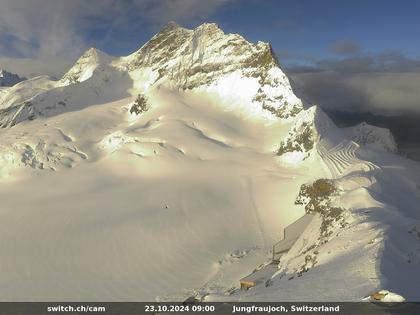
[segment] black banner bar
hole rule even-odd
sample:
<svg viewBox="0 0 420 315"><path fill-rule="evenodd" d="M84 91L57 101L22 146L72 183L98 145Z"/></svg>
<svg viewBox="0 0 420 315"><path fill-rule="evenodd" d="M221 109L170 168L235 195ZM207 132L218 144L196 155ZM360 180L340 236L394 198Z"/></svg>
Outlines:
<svg viewBox="0 0 420 315"><path fill-rule="evenodd" d="M0 302L0 314L10 315L77 314L122 315L143 315L172 314L269 314L355 314L379 315L382 314L405 315L420 314L420 303L380 303L358 302L330 302L326 303L318 302L247 302L212 303L192 302L157 303L153 302L149 303L145 302L99 302Z"/></svg>

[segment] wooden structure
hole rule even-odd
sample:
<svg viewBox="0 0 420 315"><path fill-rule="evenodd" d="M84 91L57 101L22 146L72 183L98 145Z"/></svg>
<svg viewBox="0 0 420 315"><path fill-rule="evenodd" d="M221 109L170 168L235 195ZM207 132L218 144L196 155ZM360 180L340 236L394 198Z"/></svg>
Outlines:
<svg viewBox="0 0 420 315"><path fill-rule="evenodd" d="M278 269L278 268L277 264L276 264L271 263L267 265L258 270L256 270L252 273L244 278L240 280L241 289L246 290L257 285L261 283L265 283Z"/></svg>

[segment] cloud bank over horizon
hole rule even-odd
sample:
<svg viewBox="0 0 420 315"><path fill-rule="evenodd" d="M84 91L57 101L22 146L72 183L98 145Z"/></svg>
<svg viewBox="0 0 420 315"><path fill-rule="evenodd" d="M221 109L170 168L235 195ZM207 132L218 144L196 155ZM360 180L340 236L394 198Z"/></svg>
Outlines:
<svg viewBox="0 0 420 315"><path fill-rule="evenodd" d="M325 108L345 111L370 112L378 114L393 115L401 113L411 113L420 114L420 60L407 57L399 52L383 52L375 54L362 53L361 46L355 44L354 46L331 46L338 48L337 55L342 55L344 51L347 57L341 58L319 59L313 58L305 59L301 58L300 63L295 60L287 66L288 71L298 85L305 93L309 100ZM359 47L351 53L352 47Z"/></svg>

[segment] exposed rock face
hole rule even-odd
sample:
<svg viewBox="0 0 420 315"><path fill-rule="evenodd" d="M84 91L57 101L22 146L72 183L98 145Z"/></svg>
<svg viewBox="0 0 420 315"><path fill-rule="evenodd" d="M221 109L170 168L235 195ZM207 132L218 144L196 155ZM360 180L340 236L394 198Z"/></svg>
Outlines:
<svg viewBox="0 0 420 315"><path fill-rule="evenodd" d="M26 79L15 74L14 74L2 69L0 69L0 87L9 87L14 85Z"/></svg>
<svg viewBox="0 0 420 315"><path fill-rule="evenodd" d="M225 34L216 24L206 23L193 30L182 28L173 23L169 23L162 31L157 34L138 51L123 59L123 64L130 72L143 68L149 68L156 73L156 82L168 80L183 89L192 89L204 86L217 85L217 81L234 73L240 74L233 79L254 79L252 101L258 103L265 109L282 118L296 115L303 107L300 99L295 96L289 80L280 68L271 48L270 44L261 42L254 44L247 41L241 36L236 34Z"/></svg>
<svg viewBox="0 0 420 315"><path fill-rule="evenodd" d="M299 152L300 158L305 159L310 154L322 137L328 134L328 130L335 127L334 123L330 119L318 106L312 106L312 107L299 113L294 123L290 129L287 135L280 144L277 154L282 155L288 153Z"/></svg>

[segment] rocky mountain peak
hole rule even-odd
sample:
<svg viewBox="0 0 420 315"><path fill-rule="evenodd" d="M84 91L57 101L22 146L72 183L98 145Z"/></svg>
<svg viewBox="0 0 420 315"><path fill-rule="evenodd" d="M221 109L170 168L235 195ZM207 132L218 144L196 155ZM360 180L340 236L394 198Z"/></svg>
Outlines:
<svg viewBox="0 0 420 315"><path fill-rule="evenodd" d="M303 106L301 100L295 96L293 89L289 80L281 69L270 44L262 42L252 43L237 34L225 34L216 23L205 23L192 30L185 29L173 23L170 23L137 51L130 56L122 58L121 66L131 72L142 71L148 69L154 73L154 80L146 85L160 84L167 82L182 89L193 89L201 87L216 87L222 79L232 82L234 76L241 76L241 84L236 80L234 91L239 95L245 84L251 86L249 101L278 117L285 118L292 116L301 110Z"/></svg>
<svg viewBox="0 0 420 315"><path fill-rule="evenodd" d="M170 88L185 90L198 90L218 95L230 104L237 105L253 115L262 116L270 119L275 117L286 118L297 115L304 107L302 102L295 94L291 82L279 66L270 44L262 42L251 43L239 34L226 34L214 23L205 23L192 30L181 27L174 22L170 22L138 50L129 56L118 58L110 56L94 47L84 52L71 69L57 82L45 83L49 86L67 87L87 81L78 87L105 99L108 89L103 86L118 84L118 96L141 92L154 86L166 85ZM17 104L11 97L3 114L7 125L13 124L33 116L30 111L46 116L51 104L42 96L43 92L35 91L28 85L28 103L23 99ZM63 102L69 105L68 97L56 96L61 99L55 103ZM26 107L27 111L21 109Z"/></svg>
<svg viewBox="0 0 420 315"><path fill-rule="evenodd" d="M169 21L164 27L163 29L170 29L179 28L180 26L174 21Z"/></svg>
<svg viewBox="0 0 420 315"><path fill-rule="evenodd" d="M100 58L107 55L107 54L103 52L96 48L92 47L91 47L85 51L82 55L81 58Z"/></svg>
<svg viewBox="0 0 420 315"><path fill-rule="evenodd" d="M225 34L221 28L215 23L203 23L194 29L194 33L196 34L207 35L215 35L213 34L223 35Z"/></svg>
<svg viewBox="0 0 420 315"><path fill-rule="evenodd" d="M170 21L162 28L161 32L176 30L176 29L181 28L175 21Z"/></svg>

